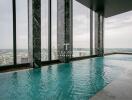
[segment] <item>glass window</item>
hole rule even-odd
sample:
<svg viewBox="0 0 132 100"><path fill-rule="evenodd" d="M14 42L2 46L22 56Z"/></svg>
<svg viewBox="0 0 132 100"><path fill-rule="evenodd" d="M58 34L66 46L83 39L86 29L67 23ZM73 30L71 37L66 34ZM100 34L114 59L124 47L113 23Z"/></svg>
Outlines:
<svg viewBox="0 0 132 100"><path fill-rule="evenodd" d="M73 57L87 56L90 55L90 9L80 3L75 0L73 0Z"/></svg>
<svg viewBox="0 0 132 100"><path fill-rule="evenodd" d="M17 38L16 36L17 40L16 38L17 42L17 63L27 63L28 61L28 7L27 2L29 1L25 0L16 0L16 30L17 30L16 32L17 36L16 34Z"/></svg>
<svg viewBox="0 0 132 100"><path fill-rule="evenodd" d="M43 61L47 61L48 59L48 0L41 0L41 60Z"/></svg>
<svg viewBox="0 0 132 100"><path fill-rule="evenodd" d="M104 34L105 32L104 37L105 35L104 40L105 53L116 52L132 52L132 38L131 40L132 35L131 31L132 23L132 11L130 11L128 12L114 16L110 17L105 19L105 27L104 30L105 28L104 32L105 30Z"/></svg>
<svg viewBox="0 0 132 100"><path fill-rule="evenodd" d="M13 17L12 12L12 0L0 0L0 66L5 65L12 65L13 63L13 19L12 15Z"/></svg>
<svg viewBox="0 0 132 100"><path fill-rule="evenodd" d="M51 35L52 39L51 38L52 42L51 40L52 43L52 60L56 60L58 58L57 55L57 0L52 0L52 37Z"/></svg>

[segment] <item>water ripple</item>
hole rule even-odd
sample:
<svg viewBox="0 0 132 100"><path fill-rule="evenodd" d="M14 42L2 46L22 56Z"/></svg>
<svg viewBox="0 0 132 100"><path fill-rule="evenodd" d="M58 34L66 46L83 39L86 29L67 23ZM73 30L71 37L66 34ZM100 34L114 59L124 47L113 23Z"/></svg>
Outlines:
<svg viewBox="0 0 132 100"><path fill-rule="evenodd" d="M126 64L125 62L121 62L119 59L118 62L122 64L118 65L116 59L115 61L113 56L113 60L109 60L112 59L112 55L109 59L109 57L89 59L85 60L77 61L72 62L68 64L61 64L44 67L40 69L37 69L27 70L15 72L0 74L0 100L51 100L87 100L92 96L94 95L108 84L114 79L122 72L122 68L121 65ZM129 55L129 60L132 59Z"/></svg>

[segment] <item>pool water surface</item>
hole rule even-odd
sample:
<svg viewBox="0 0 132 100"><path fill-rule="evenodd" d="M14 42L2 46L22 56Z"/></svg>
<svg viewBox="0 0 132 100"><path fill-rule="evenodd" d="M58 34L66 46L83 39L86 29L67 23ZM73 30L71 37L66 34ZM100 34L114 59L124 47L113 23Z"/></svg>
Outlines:
<svg viewBox="0 0 132 100"><path fill-rule="evenodd" d="M132 61L132 56L128 55L112 55L110 56L100 57L83 60L78 61L74 61L66 64L57 64L49 66L47 66L37 69L31 69L19 71L14 72L0 73L0 100L89 100L90 97L94 96L97 92L101 90L107 85L114 80L119 77L123 70L123 69L127 63Z"/></svg>

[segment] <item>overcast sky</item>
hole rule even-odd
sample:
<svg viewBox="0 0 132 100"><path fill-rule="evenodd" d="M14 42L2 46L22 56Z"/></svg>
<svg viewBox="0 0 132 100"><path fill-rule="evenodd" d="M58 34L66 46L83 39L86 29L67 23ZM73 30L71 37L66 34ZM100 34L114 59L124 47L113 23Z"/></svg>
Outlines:
<svg viewBox="0 0 132 100"><path fill-rule="evenodd" d="M105 48L132 48L132 23L132 11L131 11L105 19L105 28L104 32L105 36L104 40ZM90 36L89 37L90 20L89 15L90 17L90 10L77 2L74 1L73 12L73 37L74 35L73 42L74 40L73 44L75 48L89 48ZM6 49L14 47L12 42L13 40L12 33L13 35L12 26L12 0L0 0L0 49ZM17 27L17 48L28 48L28 28L27 24L28 20L27 11L27 0L16 0L17 2ZM42 48L47 48L48 46L48 42L47 38L48 34L47 23L48 19L47 0L42 0L42 14L41 12L42 18L42 27L41 25L42 31ZM56 0L53 0L52 13L53 13L52 20L52 42L53 46L52 47L56 48L57 43L56 39L57 41L57 21L56 19L57 13L56 4L57 6Z"/></svg>
<svg viewBox="0 0 132 100"><path fill-rule="evenodd" d="M105 31L104 29L105 37L105 47L110 48L108 47L117 48L132 48L132 30L131 32L132 28L132 11L130 11L128 12L114 16L110 17L106 19L105 20L105 29L104 27Z"/></svg>

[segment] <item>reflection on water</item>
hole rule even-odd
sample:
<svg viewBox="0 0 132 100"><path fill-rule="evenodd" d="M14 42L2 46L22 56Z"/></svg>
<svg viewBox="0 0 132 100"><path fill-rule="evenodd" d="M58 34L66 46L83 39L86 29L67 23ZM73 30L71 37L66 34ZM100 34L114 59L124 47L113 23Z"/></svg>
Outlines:
<svg viewBox="0 0 132 100"><path fill-rule="evenodd" d="M87 100L92 96L94 95L105 86L109 83L117 76L120 74L122 69L115 63L117 61L111 60L112 59L106 57L102 58L98 58L94 58L86 60L77 61L65 64L58 64L41 68L41 69L26 70L22 71L0 74L0 100ZM108 62L111 61L110 63Z"/></svg>

